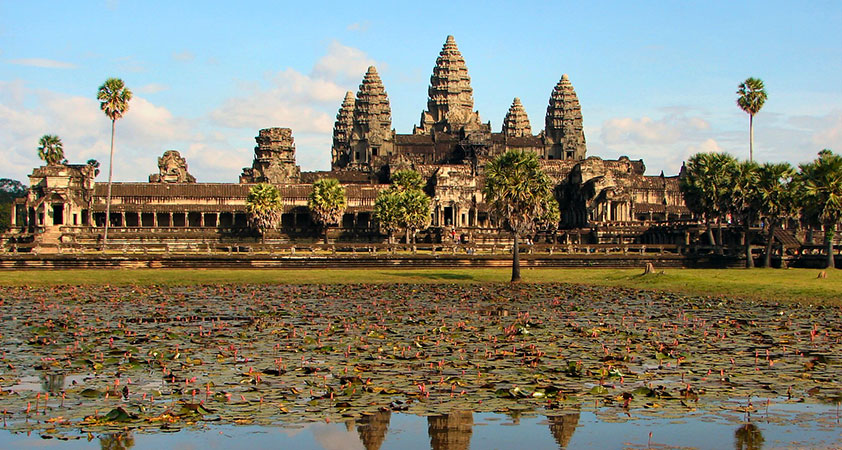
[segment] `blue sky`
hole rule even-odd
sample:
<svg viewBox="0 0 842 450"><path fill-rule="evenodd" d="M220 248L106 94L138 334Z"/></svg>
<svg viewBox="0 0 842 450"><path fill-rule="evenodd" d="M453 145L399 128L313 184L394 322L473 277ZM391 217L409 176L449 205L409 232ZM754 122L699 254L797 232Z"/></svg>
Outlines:
<svg viewBox="0 0 842 450"><path fill-rule="evenodd" d="M356 90L368 65L376 65L392 102L393 126L398 133L410 133L425 108L430 73L447 35L454 35L471 74L476 110L497 132L513 97L521 97L535 133L542 129L549 95L562 74L568 73L582 104L589 155L612 159L622 155L645 160L648 173L676 174L683 160L696 151L726 151L745 158L748 152L748 117L735 104L737 85L750 75L764 79L770 98L756 118L756 160L806 162L824 147L842 153L842 2L540 2L289 2L170 2L113 0L97 2L31 2L0 0L0 177L23 180L39 162L36 155L37 139L44 134L59 134L70 162L107 161L111 125L94 100L97 87L109 76L121 77L136 94L129 111L117 124L115 180L142 181L156 169L156 158L168 149L179 149L199 181L236 182L241 168L251 164L255 136L260 128L284 126L293 128L301 170L328 170L332 124L346 90Z"/></svg>

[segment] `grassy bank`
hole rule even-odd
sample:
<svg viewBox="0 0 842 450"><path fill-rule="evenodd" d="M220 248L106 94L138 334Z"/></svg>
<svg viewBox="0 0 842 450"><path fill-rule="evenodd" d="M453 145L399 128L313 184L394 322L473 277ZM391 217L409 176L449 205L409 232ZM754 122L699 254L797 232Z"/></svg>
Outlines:
<svg viewBox="0 0 842 450"><path fill-rule="evenodd" d="M180 285L226 283L240 284L341 283L503 283L510 278L510 269L315 269L290 270L174 269L138 270L0 271L0 285L26 285L31 286L105 284L141 284ZM641 275L641 269L525 269L522 274L525 282L557 282L604 286L615 286L662 290L698 295L730 296L743 298L842 304L842 272L829 271L826 279L817 279L818 269L769 270L765 269L744 270L736 269L667 269L664 274Z"/></svg>

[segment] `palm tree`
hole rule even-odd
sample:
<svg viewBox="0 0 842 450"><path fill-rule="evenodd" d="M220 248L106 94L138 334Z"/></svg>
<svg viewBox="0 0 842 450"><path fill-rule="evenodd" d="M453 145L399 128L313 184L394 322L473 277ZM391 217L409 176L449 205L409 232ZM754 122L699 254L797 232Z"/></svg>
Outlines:
<svg viewBox="0 0 842 450"><path fill-rule="evenodd" d="M413 248L413 252L415 251L416 235L419 230L427 229L431 222L431 198L418 188L400 193L400 199L402 206L403 216L401 222L407 231L407 245L410 241L410 235Z"/></svg>
<svg viewBox="0 0 842 450"><path fill-rule="evenodd" d="M759 167L754 161L739 161L736 165L736 172L729 187L728 198L730 202L732 215L739 219L744 229L743 233L745 246L746 268L754 268L754 262L751 250L752 237L751 232L751 227L757 219L760 206L760 198L758 190L759 172Z"/></svg>
<svg viewBox="0 0 842 450"><path fill-rule="evenodd" d="M415 236L418 231L427 228L431 221L431 199L423 192L424 178L417 171L405 169L398 171L391 175L392 185L390 189L397 193L401 208L401 217L398 222L406 229L406 244L412 243L414 252Z"/></svg>
<svg viewBox="0 0 842 450"><path fill-rule="evenodd" d="M424 183L423 177L416 171L412 170L400 170L391 175L392 185L396 187L397 189L402 191L409 190L422 190Z"/></svg>
<svg viewBox="0 0 842 450"><path fill-rule="evenodd" d="M129 102L132 97L132 93L129 89L125 87L124 82L118 78L108 78L103 85L99 87L97 98L100 102L101 110L112 120L111 133L111 146L109 164L109 172L106 205L106 217L103 242L107 244L110 215L113 169L114 141L116 120L121 118L125 112L129 109Z"/></svg>
<svg viewBox="0 0 842 450"><path fill-rule="evenodd" d="M402 197L401 193L391 188L385 189L379 192L376 198L374 208L374 217L381 229L387 233L389 244L393 243L393 233L400 228L401 222L404 215Z"/></svg>
<svg viewBox="0 0 842 450"><path fill-rule="evenodd" d="M801 199L805 213L808 217L824 226L828 257L827 268L834 268L833 239L837 227L842 217L842 157L826 149L819 152L818 158L812 162L800 165L800 172L797 176L799 184L802 190Z"/></svg>
<svg viewBox="0 0 842 450"><path fill-rule="evenodd" d="M708 237L711 245L716 247L721 252L722 240L721 225L725 215L730 207L729 192L737 172L737 162L735 158L725 153L697 153L690 157L685 166L685 173L680 182L680 188L684 196L686 205L696 215L702 217L706 224ZM714 222L718 225L719 234L718 240L714 238L713 227Z"/></svg>
<svg viewBox="0 0 842 450"><path fill-rule="evenodd" d="M534 230L537 221L548 207L547 200L552 197L552 184L550 179L542 170L536 153L516 150L510 150L493 159L486 167L486 178L483 193L486 201L497 215L506 220L514 238L512 274L512 282L521 281L519 258L519 236Z"/></svg>
<svg viewBox="0 0 842 450"><path fill-rule="evenodd" d="M279 190L275 185L264 183L253 185L250 190L246 200L246 208L251 226L259 232L263 241L267 230L275 228L279 225L283 208L282 198Z"/></svg>
<svg viewBox="0 0 842 450"><path fill-rule="evenodd" d="M39 139L38 156L49 165L59 165L64 159L63 145L61 139L55 135L44 135Z"/></svg>
<svg viewBox="0 0 842 450"><path fill-rule="evenodd" d="M317 180L313 185L313 189L308 199L308 206L314 219L324 227L324 244L328 245L328 230L331 225L339 223L346 208L347 202L344 188L337 179L333 178Z"/></svg>
<svg viewBox="0 0 842 450"><path fill-rule="evenodd" d="M757 78L750 77L740 84L738 88L737 94L739 94L737 101L738 106L750 116L750 156L749 160L753 162L753 143L754 139L753 124L753 116L758 113L763 106L767 98L767 94L765 90L763 81Z"/></svg>
<svg viewBox="0 0 842 450"><path fill-rule="evenodd" d="M767 239L764 254L764 267L771 267L771 255L775 230L783 220L794 215L795 205L792 182L795 171L789 163L765 163L759 168L757 188L760 202L760 212L767 218Z"/></svg>

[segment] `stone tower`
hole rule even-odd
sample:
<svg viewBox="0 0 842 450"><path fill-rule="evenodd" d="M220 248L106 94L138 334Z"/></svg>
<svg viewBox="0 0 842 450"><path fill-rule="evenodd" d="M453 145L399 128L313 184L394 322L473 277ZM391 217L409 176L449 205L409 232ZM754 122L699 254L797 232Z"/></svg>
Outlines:
<svg viewBox="0 0 842 450"><path fill-rule="evenodd" d="M349 164L364 165L369 166L374 159L391 154L394 146L394 134L391 128L391 111L388 96L381 80L374 66L370 66L367 71L356 95L353 113L353 123L350 144Z"/></svg>
<svg viewBox="0 0 842 450"><path fill-rule="evenodd" d="M519 137L532 136L532 132L528 117L519 98L514 98L513 102L508 111L503 121L502 132L506 137Z"/></svg>
<svg viewBox="0 0 842 450"><path fill-rule="evenodd" d="M547 141L547 158L552 159L581 160L586 158L586 144L583 129L583 121L580 103L567 75L565 73L552 92L547 110L545 130L545 137Z"/></svg>
<svg viewBox="0 0 842 450"><path fill-rule="evenodd" d="M336 117L333 133L332 160L332 169L338 169L346 166L351 159L350 148L350 143L353 130L355 99L352 91L348 91Z"/></svg>
<svg viewBox="0 0 842 450"><path fill-rule="evenodd" d="M255 154L252 168L244 168L240 178L240 183L269 183L273 184L294 183L300 179L300 168L295 163L295 146L291 128L269 128L260 130L258 135L255 139L258 145L254 149Z"/></svg>
<svg viewBox="0 0 842 450"><path fill-rule="evenodd" d="M415 130L415 134L428 134L434 131L439 132L455 133L462 130L473 131L482 127L478 112L472 111L474 106L470 78L465 62L458 48L453 36L448 36L434 67L428 91L427 111L423 112L420 125Z"/></svg>

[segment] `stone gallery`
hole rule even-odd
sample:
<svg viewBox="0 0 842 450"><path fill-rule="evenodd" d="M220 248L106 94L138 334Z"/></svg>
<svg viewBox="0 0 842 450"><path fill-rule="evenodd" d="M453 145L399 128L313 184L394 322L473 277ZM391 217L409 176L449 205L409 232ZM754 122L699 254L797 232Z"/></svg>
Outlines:
<svg viewBox="0 0 842 450"><path fill-rule="evenodd" d="M448 36L432 70L426 107L411 134L399 134L392 128L390 100L375 67L369 67L356 94L349 91L341 102L334 127L331 171L302 172L296 162L293 129L268 127L257 134L253 165L243 170L238 183L199 183L188 171L187 161L176 150L167 150L158 160L158 171L149 176L149 183L113 183L110 228L112 239L124 241L173 238L211 240L244 233L247 229L246 198L253 183L272 183L280 188L284 206L281 227L275 238L282 241L317 236L306 205L314 180L336 177L345 187L349 206L331 240L375 242L384 239L372 217L376 194L390 183L390 174L403 169L416 170L427 180L425 190L432 199L432 222L423 239L434 242L455 231L468 232L477 239L500 234L499 222L490 213L482 195L485 165L495 156L512 149L535 152L554 183L562 217L556 240L585 233L592 239L617 239L616 234L595 234L592 230L624 228L623 240L633 242L655 222L691 218L678 187L678 176L646 176L644 162L623 157L611 161L588 155L579 100L569 77L565 75L550 89L543 130L536 134L519 99L514 98L498 133L475 111L469 71L453 37ZM105 223L107 183L94 181L98 170L90 165L55 164L35 168L30 176L31 193L15 205L13 226L34 234L39 243L98 241Z"/></svg>

